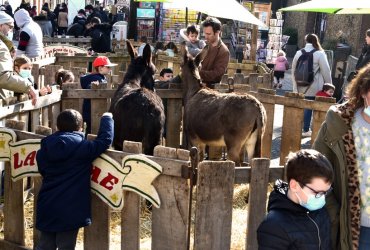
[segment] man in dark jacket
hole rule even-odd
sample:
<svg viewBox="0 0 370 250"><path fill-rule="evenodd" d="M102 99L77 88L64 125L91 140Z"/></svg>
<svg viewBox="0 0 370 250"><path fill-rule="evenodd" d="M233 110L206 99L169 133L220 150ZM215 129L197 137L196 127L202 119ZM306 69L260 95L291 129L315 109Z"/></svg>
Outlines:
<svg viewBox="0 0 370 250"><path fill-rule="evenodd" d="M112 51L111 50L111 41L110 34L112 30L112 25L111 25L107 23L101 23L103 24L98 24L91 28L91 30L89 33L92 39L91 42L91 46L94 52L100 53L104 53Z"/></svg>
<svg viewBox="0 0 370 250"><path fill-rule="evenodd" d="M101 119L100 128L96 139L92 141L85 140L84 135L82 132L83 122L81 114L77 111L72 109L67 109L59 114L57 121L57 125L58 131L51 135L41 140L41 147L36 156L39 171L43 179L37 202L36 228L41 231L40 240L37 249L74 249L76 244L77 235L80 228L91 224L91 202L90 179L92 162L101 154L108 149L112 142L113 138L113 121L111 113L104 113Z"/></svg>
<svg viewBox="0 0 370 250"><path fill-rule="evenodd" d="M265 219L260 225L257 231L257 235L259 250L265 250L269 249L282 250L299 250L318 249L327 250L331 249L330 219L325 206L325 197L330 190L334 176L332 167L327 158L317 151L311 150L301 150L288 156L286 167L288 183L278 180L273 190L270 195L268 207L268 213Z"/></svg>

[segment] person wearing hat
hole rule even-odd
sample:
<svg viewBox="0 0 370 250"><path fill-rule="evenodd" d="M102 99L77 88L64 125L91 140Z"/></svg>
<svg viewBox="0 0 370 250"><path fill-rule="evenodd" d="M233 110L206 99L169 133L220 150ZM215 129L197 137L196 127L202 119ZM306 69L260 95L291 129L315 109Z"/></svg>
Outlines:
<svg viewBox="0 0 370 250"><path fill-rule="evenodd" d="M44 54L43 43L42 44L43 34L41 28L30 16L28 11L24 9L20 9L14 13L14 18L16 23L21 30L19 37L19 42L16 53L17 57L22 55L26 55L27 57L32 58L38 57Z"/></svg>
<svg viewBox="0 0 370 250"><path fill-rule="evenodd" d="M37 95L30 81L17 75L13 74L13 61L7 44L0 39L0 99L3 100L9 97L13 97L13 92L28 93L31 97L34 106L37 100ZM7 38L12 37L12 30L14 26L14 22L13 18L4 12L0 12L0 34L4 36L8 43L10 39Z"/></svg>
<svg viewBox="0 0 370 250"><path fill-rule="evenodd" d="M99 56L94 60L92 65L95 71L96 72L81 77L80 79L81 87L84 89L91 89L91 85L107 84L106 76L111 72L111 67L115 66L118 64L111 63L107 56ZM84 99L83 102L82 114L84 122L86 123L86 127L85 131L86 135L91 133L91 103L90 99Z"/></svg>

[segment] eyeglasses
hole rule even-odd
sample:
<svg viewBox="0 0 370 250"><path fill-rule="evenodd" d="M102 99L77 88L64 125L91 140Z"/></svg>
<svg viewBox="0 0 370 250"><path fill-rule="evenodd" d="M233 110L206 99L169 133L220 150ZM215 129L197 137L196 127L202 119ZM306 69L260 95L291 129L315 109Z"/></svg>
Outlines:
<svg viewBox="0 0 370 250"><path fill-rule="evenodd" d="M310 187L304 184L302 184L303 186L308 188L309 189L315 194L315 198L320 198L320 197L328 195L332 190L332 187L331 187L326 191L322 191L318 192Z"/></svg>
<svg viewBox="0 0 370 250"><path fill-rule="evenodd" d="M4 23L11 29L15 28L14 27L14 26L8 23Z"/></svg>

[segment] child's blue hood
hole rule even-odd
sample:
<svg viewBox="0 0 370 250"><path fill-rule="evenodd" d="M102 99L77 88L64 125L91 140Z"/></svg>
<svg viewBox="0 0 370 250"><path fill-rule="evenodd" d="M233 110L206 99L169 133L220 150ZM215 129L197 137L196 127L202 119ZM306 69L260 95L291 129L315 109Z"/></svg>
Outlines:
<svg viewBox="0 0 370 250"><path fill-rule="evenodd" d="M76 151L80 145L80 144L84 139L84 134L81 132L57 132L52 135L42 139L41 144L45 154L49 161L59 161L67 159L73 155Z"/></svg>

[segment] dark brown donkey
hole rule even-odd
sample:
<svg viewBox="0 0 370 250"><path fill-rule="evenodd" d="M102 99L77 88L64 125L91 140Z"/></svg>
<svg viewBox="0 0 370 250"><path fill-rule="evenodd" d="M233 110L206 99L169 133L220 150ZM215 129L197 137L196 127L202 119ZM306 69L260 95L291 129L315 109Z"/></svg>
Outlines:
<svg viewBox="0 0 370 250"><path fill-rule="evenodd" d="M200 79L198 67L206 54L208 49L205 49L193 59L188 57L187 49L183 45L181 49L183 58L183 62L181 66L183 87L184 109L184 129L191 144L198 147L200 151L200 159L203 159L205 146L226 146L228 159L234 161L237 165L243 163L243 153L246 146L248 157L248 162L253 157L261 157L261 143L266 121L266 112L262 104L254 97L248 94L220 93L203 86Z"/></svg>
<svg viewBox="0 0 370 250"><path fill-rule="evenodd" d="M152 155L154 147L160 143L165 120L164 113L164 109L161 98L154 92L154 79L155 67L152 61L152 55L150 46L148 44L144 47L143 56L136 56L132 45L128 40L127 46L131 59L131 64L129 65L123 81L116 91L112 100L110 110L113 114L114 122L114 139L113 144L116 150L122 150L123 140L142 142L144 154Z"/></svg>

